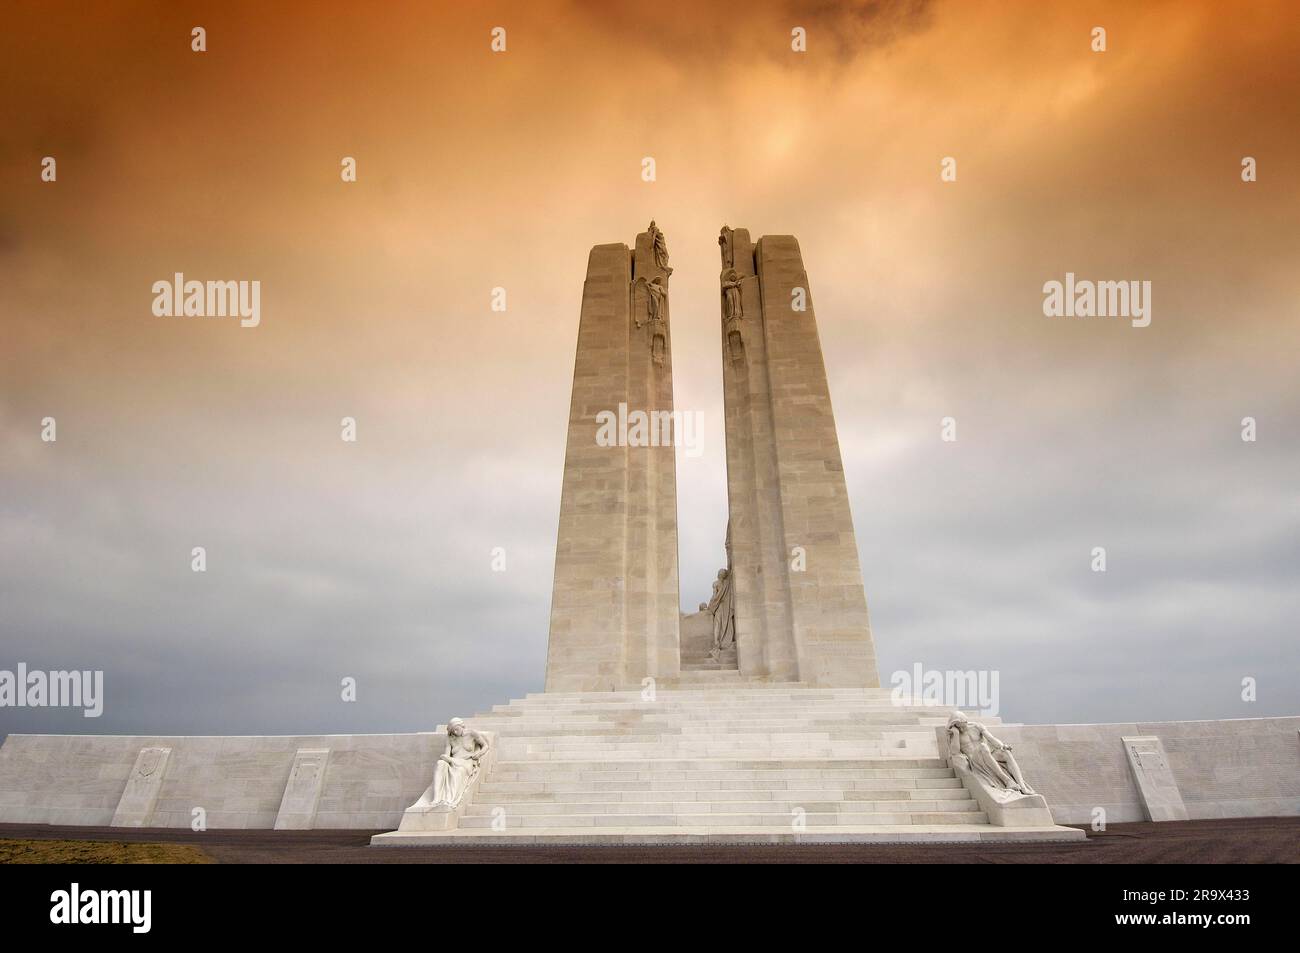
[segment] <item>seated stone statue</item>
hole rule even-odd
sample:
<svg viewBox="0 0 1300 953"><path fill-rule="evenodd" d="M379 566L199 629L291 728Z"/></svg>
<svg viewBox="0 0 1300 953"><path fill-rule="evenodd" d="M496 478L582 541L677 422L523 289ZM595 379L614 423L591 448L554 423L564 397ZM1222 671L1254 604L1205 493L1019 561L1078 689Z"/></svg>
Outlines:
<svg viewBox="0 0 1300 953"><path fill-rule="evenodd" d="M430 805L452 807L458 804L480 769L479 760L489 751L489 742L485 736L467 727L461 718L452 718L447 725L448 742L446 751L435 764L433 783L421 800Z"/></svg>
<svg viewBox="0 0 1300 953"><path fill-rule="evenodd" d="M981 724L970 720L962 712L953 712L948 721L949 756L953 760L966 767L992 788L1032 795L1034 791L1025 781L1010 747L996 738Z"/></svg>

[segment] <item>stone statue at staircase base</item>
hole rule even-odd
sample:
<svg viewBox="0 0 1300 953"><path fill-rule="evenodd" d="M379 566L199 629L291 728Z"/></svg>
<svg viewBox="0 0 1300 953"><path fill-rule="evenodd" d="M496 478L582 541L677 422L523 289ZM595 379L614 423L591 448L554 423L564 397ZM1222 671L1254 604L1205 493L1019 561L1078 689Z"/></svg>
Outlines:
<svg viewBox="0 0 1300 953"><path fill-rule="evenodd" d="M980 723L971 721L962 712L952 712L946 727L935 728L940 756L946 760L967 791L975 798L992 825L1008 827L1049 827L1055 824L1045 798L1037 793L1026 783L1009 747L994 737Z"/></svg>
<svg viewBox="0 0 1300 953"><path fill-rule="evenodd" d="M470 801L470 796L482 777L490 770L495 750L495 740L491 733L479 732L469 728L462 719L452 718L447 727L447 749L435 764L433 781L419 799L405 811L399 827L400 831L433 831L454 829L458 818Z"/></svg>

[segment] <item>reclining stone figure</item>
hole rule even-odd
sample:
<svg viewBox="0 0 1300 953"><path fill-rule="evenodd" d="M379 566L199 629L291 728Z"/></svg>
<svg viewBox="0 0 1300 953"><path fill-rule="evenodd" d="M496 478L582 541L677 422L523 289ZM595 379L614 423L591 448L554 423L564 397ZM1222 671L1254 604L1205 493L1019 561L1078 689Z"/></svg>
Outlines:
<svg viewBox="0 0 1300 953"><path fill-rule="evenodd" d="M978 722L971 721L962 712L953 712L948 721L949 757L960 765L967 768L990 787L1029 795L1036 793L1025 781L1009 745L1004 744Z"/></svg>

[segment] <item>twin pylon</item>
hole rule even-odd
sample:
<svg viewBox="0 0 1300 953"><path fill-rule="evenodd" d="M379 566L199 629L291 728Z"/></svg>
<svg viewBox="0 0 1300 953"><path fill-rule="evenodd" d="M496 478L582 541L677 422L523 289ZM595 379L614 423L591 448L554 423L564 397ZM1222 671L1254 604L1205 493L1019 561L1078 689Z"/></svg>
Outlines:
<svg viewBox="0 0 1300 953"><path fill-rule="evenodd" d="M827 686L878 686L879 682L852 519L811 294L798 243L792 236L765 236L752 243L747 230L723 227L719 239L722 261L719 286L728 486L727 598L711 600L711 611L735 614L708 627L733 644L740 676ZM683 637L679 582L675 455L671 441L657 440L659 422L674 420L668 250L663 234L653 222L634 244L596 245L590 253L581 309L562 494L547 663L546 691L602 691L638 686L644 678L673 679L682 671ZM643 429L619 429L617 441L607 440L610 415L647 422Z"/></svg>

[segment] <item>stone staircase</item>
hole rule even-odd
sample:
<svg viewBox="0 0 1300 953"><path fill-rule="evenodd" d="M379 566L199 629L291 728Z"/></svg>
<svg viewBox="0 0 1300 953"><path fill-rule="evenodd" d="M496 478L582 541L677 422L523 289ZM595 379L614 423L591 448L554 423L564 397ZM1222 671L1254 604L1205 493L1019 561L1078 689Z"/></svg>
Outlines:
<svg viewBox="0 0 1300 953"><path fill-rule="evenodd" d="M889 689L811 688L798 683L773 683L744 678L736 671L687 670L677 679L661 680L652 696L639 691L535 694L466 720L473 728L497 732L497 760L452 831L377 835L375 844L487 843L684 843L1035 839L1082 839L1083 832L1066 828L995 828L938 753L934 728L947 720L948 708L892 704Z"/></svg>
<svg viewBox="0 0 1300 953"><path fill-rule="evenodd" d="M682 672L699 671L717 672L722 671L738 671L738 659L736 649L733 647L721 653L719 658L715 660L707 652L697 655L690 655L683 653L681 660L681 668Z"/></svg>

